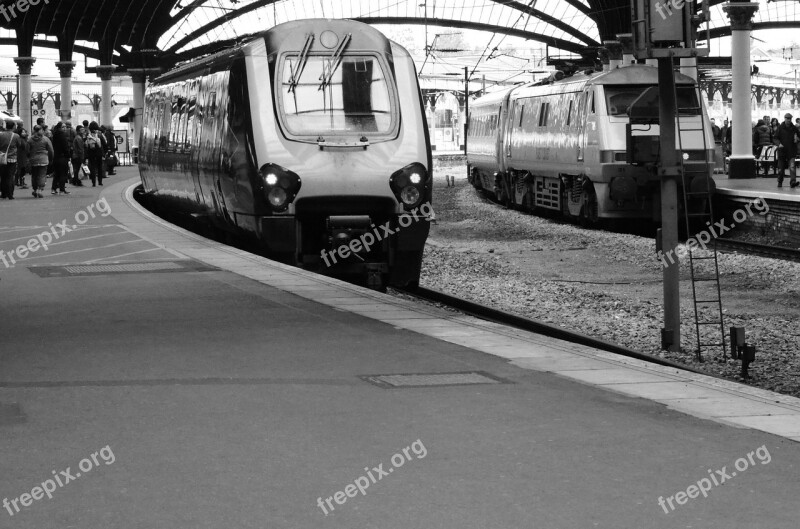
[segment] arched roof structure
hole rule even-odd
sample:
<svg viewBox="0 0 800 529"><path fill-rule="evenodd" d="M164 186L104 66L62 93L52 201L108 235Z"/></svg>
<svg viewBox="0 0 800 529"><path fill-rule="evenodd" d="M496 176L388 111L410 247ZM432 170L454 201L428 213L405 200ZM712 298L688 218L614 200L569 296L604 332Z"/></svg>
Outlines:
<svg viewBox="0 0 800 529"><path fill-rule="evenodd" d="M394 24L421 24L482 30L519 37L545 43L552 49L587 56L592 56L603 41L615 39L616 34L630 32L630 0L165 0L95 0L80 2L73 0L0 0L0 26L15 31L15 38L0 39L0 44L16 44L20 57L31 57L34 45L59 49L61 61L69 61L76 51L123 70L130 68L169 68L176 63L212 53L252 34L289 20L314 17L349 18L371 23ZM800 26L800 3L792 1L769 2L760 0L761 7L754 17L754 29ZM728 18L722 10L723 0L711 0L711 36L720 37L730 34ZM27 10L19 10L23 1Z"/></svg>

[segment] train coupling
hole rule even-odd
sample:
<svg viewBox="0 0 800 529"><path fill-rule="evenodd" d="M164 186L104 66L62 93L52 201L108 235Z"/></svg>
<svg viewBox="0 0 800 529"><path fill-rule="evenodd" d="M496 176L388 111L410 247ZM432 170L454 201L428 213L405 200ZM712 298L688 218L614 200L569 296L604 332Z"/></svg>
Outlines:
<svg viewBox="0 0 800 529"><path fill-rule="evenodd" d="M362 252L368 253L369 249L364 236L370 231L370 227L373 223L371 217L364 215L354 215L352 216L332 216L328 217L326 224L328 236L328 241L330 248L334 250L338 248L349 247L353 254L357 255Z"/></svg>

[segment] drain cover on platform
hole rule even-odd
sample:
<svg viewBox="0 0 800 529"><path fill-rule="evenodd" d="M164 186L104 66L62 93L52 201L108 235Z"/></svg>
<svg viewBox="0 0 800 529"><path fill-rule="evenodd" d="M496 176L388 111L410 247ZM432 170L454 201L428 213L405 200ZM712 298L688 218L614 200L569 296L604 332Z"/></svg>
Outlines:
<svg viewBox="0 0 800 529"><path fill-rule="evenodd" d="M375 375L364 375L359 377L361 379L383 388L429 387L438 386L472 385L479 384L502 384L510 382L481 371L473 372L439 373L399 374Z"/></svg>
<svg viewBox="0 0 800 529"><path fill-rule="evenodd" d="M60 277L115 274L150 273L199 271L210 271L217 270L217 268L190 260L177 260L175 261L159 261L104 264L79 264L56 266L38 266L30 267L31 271L41 277Z"/></svg>

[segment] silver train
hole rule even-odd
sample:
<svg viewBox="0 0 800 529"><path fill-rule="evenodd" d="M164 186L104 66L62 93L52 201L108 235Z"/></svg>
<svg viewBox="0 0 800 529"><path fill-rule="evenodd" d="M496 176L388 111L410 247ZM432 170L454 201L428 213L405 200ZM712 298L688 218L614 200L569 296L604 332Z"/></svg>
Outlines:
<svg viewBox="0 0 800 529"><path fill-rule="evenodd" d="M406 50L366 24L343 20L314 19L289 22L275 27L244 44L164 74L147 88L139 164L145 198L164 210L188 214L217 228L256 239L269 256L293 265L358 280L378 288L385 285L412 286L418 282L424 245L429 231L432 165L430 143L414 62Z"/></svg>
<svg viewBox="0 0 800 529"><path fill-rule="evenodd" d="M467 139L468 179L475 187L494 194L498 201L508 206L529 210L552 210L590 224L602 219L660 219L660 179L645 167L626 163L626 126L629 122L627 109L647 88L657 85L657 68L643 65L632 65L607 72L581 73L559 81L524 85L482 97L471 103ZM705 182L684 182L691 187L705 189L713 169L714 141L706 124L708 119L694 80L676 72L678 107L683 109L680 119L684 164L694 173L703 173ZM658 125L653 125L647 134L658 134Z"/></svg>

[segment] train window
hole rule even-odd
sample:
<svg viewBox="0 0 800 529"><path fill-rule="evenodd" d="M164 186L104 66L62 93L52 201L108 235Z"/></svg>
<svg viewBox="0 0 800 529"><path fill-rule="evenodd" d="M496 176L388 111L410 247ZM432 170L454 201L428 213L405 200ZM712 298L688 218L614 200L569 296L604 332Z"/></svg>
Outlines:
<svg viewBox="0 0 800 529"><path fill-rule="evenodd" d="M518 126L521 127L522 127L523 118L524 116L525 104L522 104L519 111L519 121Z"/></svg>
<svg viewBox="0 0 800 529"><path fill-rule="evenodd" d="M285 56L280 75L282 84L279 109L288 132L295 135L322 136L331 135L362 135L366 133L388 134L395 126L396 104L392 88L381 64L377 57L362 55L345 55L339 64L331 63L329 56L308 56L304 68L298 56Z"/></svg>
<svg viewBox="0 0 800 529"><path fill-rule="evenodd" d="M571 98L569 101L567 114L566 125L566 126L570 126L571 124L572 113L573 107L573 101Z"/></svg>
<svg viewBox="0 0 800 529"><path fill-rule="evenodd" d="M594 114L596 112L595 105L595 99L594 92L590 92L589 94L590 102L590 114Z"/></svg>
<svg viewBox="0 0 800 529"><path fill-rule="evenodd" d="M547 126L549 114L549 110L550 104L547 102L541 104L541 108L540 110L538 126L541 127Z"/></svg>

